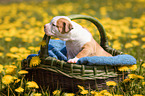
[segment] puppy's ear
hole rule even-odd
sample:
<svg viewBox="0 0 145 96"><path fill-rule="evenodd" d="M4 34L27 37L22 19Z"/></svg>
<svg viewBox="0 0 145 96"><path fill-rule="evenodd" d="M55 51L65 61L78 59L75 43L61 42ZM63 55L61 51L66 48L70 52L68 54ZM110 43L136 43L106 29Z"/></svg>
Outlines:
<svg viewBox="0 0 145 96"><path fill-rule="evenodd" d="M57 22L58 30L61 32L59 33L65 34L63 33L67 33L71 31L71 29L73 29L71 22L64 18L61 18L57 20Z"/></svg>

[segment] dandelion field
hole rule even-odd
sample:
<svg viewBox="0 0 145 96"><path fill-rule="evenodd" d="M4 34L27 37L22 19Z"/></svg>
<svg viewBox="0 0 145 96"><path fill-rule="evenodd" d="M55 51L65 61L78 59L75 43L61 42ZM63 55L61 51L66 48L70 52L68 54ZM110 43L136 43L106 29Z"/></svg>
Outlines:
<svg viewBox="0 0 145 96"><path fill-rule="evenodd" d="M56 96L74 96L75 94L79 96L144 96L145 94L145 53L145 5L145 1L143 0L82 0L49 0L17 1L13 2L0 2L0 13L1 11L0 18L0 96L42 96L51 96L48 90L43 90L39 91L40 86L38 86L36 82L32 81L28 81L24 78L27 71L21 69L21 61L26 58L30 54L36 54L40 49L40 43L44 35L44 24L48 23L54 16L63 15L67 16L74 14L79 14L91 16L97 18L105 28L109 43L109 45L115 49L120 50L126 54L129 54L133 56L137 59L137 64L133 66L127 66L129 67L124 66L120 68L120 71L128 71L131 73L127 76L129 77L119 84L115 82L105 82L110 88L110 90L104 90L100 91L94 90L89 91L84 89L83 86L78 85L79 89L79 92L73 93L63 93L59 90L55 90L52 94ZM98 43L99 41L99 33L95 26L89 22L84 20L74 20L88 29L92 34ZM123 86L126 90L120 90Z"/></svg>

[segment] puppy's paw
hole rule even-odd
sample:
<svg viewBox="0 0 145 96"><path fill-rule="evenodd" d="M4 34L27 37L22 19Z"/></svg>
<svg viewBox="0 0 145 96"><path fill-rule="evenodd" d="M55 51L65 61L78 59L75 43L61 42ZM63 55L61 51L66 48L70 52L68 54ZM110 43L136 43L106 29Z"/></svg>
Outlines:
<svg viewBox="0 0 145 96"><path fill-rule="evenodd" d="M71 63L77 63L77 62L79 58L75 57L76 58L70 59L66 62Z"/></svg>

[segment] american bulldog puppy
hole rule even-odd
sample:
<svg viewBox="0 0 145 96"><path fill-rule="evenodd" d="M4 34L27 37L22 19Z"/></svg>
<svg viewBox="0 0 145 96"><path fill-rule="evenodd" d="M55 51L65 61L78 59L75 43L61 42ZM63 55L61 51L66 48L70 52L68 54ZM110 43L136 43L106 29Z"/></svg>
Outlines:
<svg viewBox="0 0 145 96"><path fill-rule="evenodd" d="M112 56L112 55L105 51L93 38L90 32L85 28L84 28L80 25L75 22L71 21L68 17L64 16L57 16L53 18L50 23L44 25L44 30L46 35L51 36L52 36L56 37L64 41L66 41L67 56L68 60L67 62L70 63L75 63L79 60L77 59L88 56Z"/></svg>

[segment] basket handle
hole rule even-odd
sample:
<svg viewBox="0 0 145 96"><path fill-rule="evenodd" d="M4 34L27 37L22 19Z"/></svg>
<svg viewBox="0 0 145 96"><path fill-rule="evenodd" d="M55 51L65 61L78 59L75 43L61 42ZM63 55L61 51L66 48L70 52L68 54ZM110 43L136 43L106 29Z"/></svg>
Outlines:
<svg viewBox="0 0 145 96"><path fill-rule="evenodd" d="M46 41L46 45L42 46L42 44L40 48L40 52L39 56L41 60L41 62L45 61L45 58L49 56L48 49L48 47L49 41L51 37L46 35L46 33L43 38L43 41L44 39Z"/></svg>
<svg viewBox="0 0 145 96"><path fill-rule="evenodd" d="M105 30L101 23L96 19L94 17L83 15L69 15L71 16L67 16L72 20L79 19L84 19L89 21L93 23L94 25L95 23L95 25L98 29L101 37L100 40L100 44L103 49L110 53L114 56L115 55L122 54L123 52L117 50L112 48L108 45L108 41ZM39 57L44 60L46 56L47 58L49 56L48 51L48 47L49 41L51 37L46 35L46 33L43 38L43 40L46 40L46 45L45 46L41 46L40 51Z"/></svg>

